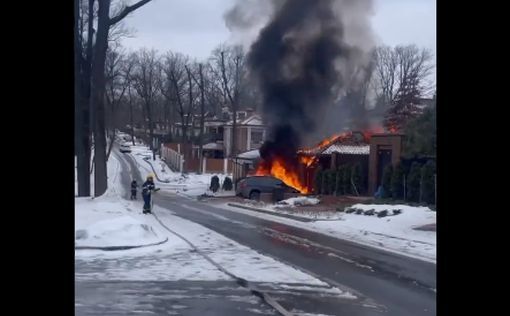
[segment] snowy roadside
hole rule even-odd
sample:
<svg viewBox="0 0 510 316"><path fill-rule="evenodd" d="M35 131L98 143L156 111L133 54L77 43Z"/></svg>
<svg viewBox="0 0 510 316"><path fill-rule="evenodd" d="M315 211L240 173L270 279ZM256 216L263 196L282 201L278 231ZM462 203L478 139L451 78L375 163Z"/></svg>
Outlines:
<svg viewBox="0 0 510 316"><path fill-rule="evenodd" d="M159 227L160 225L151 218L141 214L139 202L125 200L120 197L125 193L120 181L120 175L121 169L120 164L115 155L111 155L108 161L108 191L103 195L96 198L85 197L75 198L75 247L129 247L146 245L164 242L167 238Z"/></svg>
<svg viewBox="0 0 510 316"><path fill-rule="evenodd" d="M108 173L109 189L103 196L96 198L76 198L76 213L75 226L78 245L116 245L129 243L152 242L163 239L169 241L159 245L118 251L105 251L93 249L75 250L75 276L78 281L96 280L125 281L177 281L182 280L199 281L232 280L231 276L218 269L217 265L236 276L251 282L268 284L274 289L286 290L293 289L319 293L323 296L337 297L345 299L356 299L355 295L348 290L334 287L300 270L253 250L198 224L174 215L171 211L155 206L153 212L158 217L140 214L141 202L126 200L120 197L125 193L120 181L121 166L116 156L112 154L108 163ZM196 247L197 251L174 232L182 236ZM202 255L208 256L214 264ZM203 179L209 176L203 174Z"/></svg>
<svg viewBox="0 0 510 316"><path fill-rule="evenodd" d="M356 214L360 211L351 213L341 212L336 212L336 220L326 220L305 216L305 218L312 218L317 220L312 222L304 222L257 212L228 205L227 203L216 204L227 210L282 223L304 229L338 238L347 240L435 263L436 259L436 231L430 231L416 230L421 226L436 223L436 213L426 207L414 207L406 205L391 205L355 204L351 208L366 211L375 210L373 215ZM388 209L388 216L378 217L377 212ZM273 207L265 207L264 210L270 210L274 212L281 212ZM393 210L401 210L399 214L393 216ZM296 215L294 212L289 214Z"/></svg>

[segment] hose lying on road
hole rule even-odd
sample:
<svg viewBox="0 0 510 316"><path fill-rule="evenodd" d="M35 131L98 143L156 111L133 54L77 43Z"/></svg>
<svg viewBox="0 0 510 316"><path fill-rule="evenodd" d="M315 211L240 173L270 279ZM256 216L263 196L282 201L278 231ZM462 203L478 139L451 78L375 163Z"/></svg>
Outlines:
<svg viewBox="0 0 510 316"><path fill-rule="evenodd" d="M290 316L295 315L288 311L282 306L273 298L266 293L260 291L252 287L247 280L239 277L233 274L224 268L213 260L206 254L201 251L192 243L183 236L166 226L158 217L155 213L151 213L161 225L167 230L178 237L183 240L197 253L203 257L209 262L213 265L219 270L236 280L236 283L243 287L247 288L254 295L262 299L266 303L272 307L276 310L281 314L285 316Z"/></svg>

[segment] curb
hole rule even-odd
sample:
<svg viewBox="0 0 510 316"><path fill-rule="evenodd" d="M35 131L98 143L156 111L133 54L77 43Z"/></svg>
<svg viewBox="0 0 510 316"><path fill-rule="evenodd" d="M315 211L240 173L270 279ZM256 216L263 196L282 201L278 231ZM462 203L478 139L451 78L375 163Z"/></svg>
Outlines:
<svg viewBox="0 0 510 316"><path fill-rule="evenodd" d="M135 248L139 248L153 246L162 244L168 241L168 236L166 239L160 242L150 244L131 246L113 246L103 247L83 246L77 246L76 245L75 250L96 250L111 251L126 250Z"/></svg>
<svg viewBox="0 0 510 316"><path fill-rule="evenodd" d="M240 208L244 209L258 212L276 216L287 218L303 222L314 222L318 220L304 218L287 214L281 214L252 207L241 205L234 203L227 203L227 205L234 207Z"/></svg>

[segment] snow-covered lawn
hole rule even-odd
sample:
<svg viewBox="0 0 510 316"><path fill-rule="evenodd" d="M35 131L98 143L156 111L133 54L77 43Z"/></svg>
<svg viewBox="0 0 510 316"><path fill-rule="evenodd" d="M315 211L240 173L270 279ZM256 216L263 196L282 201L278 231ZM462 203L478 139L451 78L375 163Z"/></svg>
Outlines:
<svg viewBox="0 0 510 316"><path fill-rule="evenodd" d="M268 219L342 239L350 240L356 242L433 262L436 260L436 231L430 231L416 230L415 228L425 225L436 223L436 213L426 207L414 207L406 205L355 204L351 208L360 209L366 211L373 209L374 215L365 215L355 213L335 212L336 215L328 220L319 220L312 222L303 222L230 206L225 203L222 208L256 217ZM378 217L377 212L388 210L389 216ZM267 207L263 209L277 212L282 212L272 207ZM399 214L393 216L393 210L400 210ZM286 211L290 214L298 216L304 215Z"/></svg>

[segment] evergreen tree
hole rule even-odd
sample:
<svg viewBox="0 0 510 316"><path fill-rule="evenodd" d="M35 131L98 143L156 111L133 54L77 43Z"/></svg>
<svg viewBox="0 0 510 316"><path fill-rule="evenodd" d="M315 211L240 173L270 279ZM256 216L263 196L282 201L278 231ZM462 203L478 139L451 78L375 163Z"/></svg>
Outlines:
<svg viewBox="0 0 510 316"><path fill-rule="evenodd" d="M390 164L384 168L382 180L383 194L383 198L390 198L391 196L391 182L393 171L393 166Z"/></svg>
<svg viewBox="0 0 510 316"><path fill-rule="evenodd" d="M415 202L419 202L420 192L421 167L419 163L415 162L413 162L408 176L407 179L408 179L407 184L407 199L410 201Z"/></svg>

